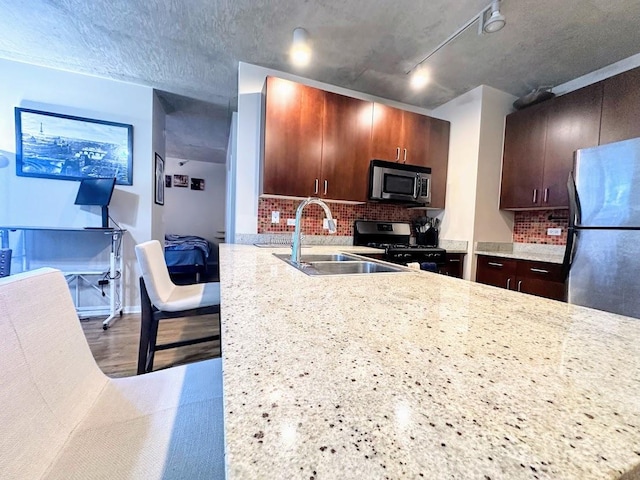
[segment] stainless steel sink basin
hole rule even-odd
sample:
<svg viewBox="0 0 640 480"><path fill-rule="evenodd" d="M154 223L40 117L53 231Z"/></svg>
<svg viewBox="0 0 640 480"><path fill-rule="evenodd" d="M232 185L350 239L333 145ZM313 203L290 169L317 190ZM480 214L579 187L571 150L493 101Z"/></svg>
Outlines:
<svg viewBox="0 0 640 480"><path fill-rule="evenodd" d="M362 261L363 259L346 254L340 253L336 253L332 254L313 254L301 255L301 263L326 262L343 262ZM289 259L292 256L289 254L274 254L279 258L285 260Z"/></svg>
<svg viewBox="0 0 640 480"><path fill-rule="evenodd" d="M354 262L312 262L309 267L303 267L302 271L310 275L332 275L361 274L392 272L401 272L407 269L399 266L393 266L374 262L362 261L356 261Z"/></svg>
<svg viewBox="0 0 640 480"><path fill-rule="evenodd" d="M398 265L393 265L371 261L365 261L360 258L344 254L322 254L302 256L302 262L298 265L292 263L290 259L290 255L280 254L273 254L277 257L306 274L311 276L322 275L347 275L360 274L385 273L411 272L409 268Z"/></svg>

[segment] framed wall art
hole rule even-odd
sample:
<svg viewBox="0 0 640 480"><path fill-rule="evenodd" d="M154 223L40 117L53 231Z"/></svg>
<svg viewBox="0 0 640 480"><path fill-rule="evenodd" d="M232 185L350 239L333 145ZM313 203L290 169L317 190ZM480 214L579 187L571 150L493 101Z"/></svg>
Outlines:
<svg viewBox="0 0 640 480"><path fill-rule="evenodd" d="M155 153L155 203L160 205L164 205L164 194L165 184L164 165L164 161L159 154Z"/></svg>
<svg viewBox="0 0 640 480"><path fill-rule="evenodd" d="M205 183L204 179L198 178L193 178L192 176L191 181L191 190L204 190L205 188Z"/></svg>
<svg viewBox="0 0 640 480"><path fill-rule="evenodd" d="M49 178L67 180L80 180L84 178L115 177L118 185L132 185L133 126L124 124L15 107L16 154L16 172L17 176Z"/></svg>
<svg viewBox="0 0 640 480"><path fill-rule="evenodd" d="M189 175L174 174L173 182L175 187L184 187L184 188L188 187L189 183Z"/></svg>
<svg viewBox="0 0 640 480"><path fill-rule="evenodd" d="M165 188L171 188L172 186L172 176L170 175L165 175Z"/></svg>

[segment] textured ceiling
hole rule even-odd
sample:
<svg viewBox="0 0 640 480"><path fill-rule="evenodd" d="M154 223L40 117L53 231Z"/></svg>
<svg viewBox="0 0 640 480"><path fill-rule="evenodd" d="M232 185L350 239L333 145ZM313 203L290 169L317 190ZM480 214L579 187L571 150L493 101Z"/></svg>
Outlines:
<svg viewBox="0 0 640 480"><path fill-rule="evenodd" d="M474 26L426 62L432 73L433 83L419 94L410 90L405 72L489 3L489 0L314 0L0 0L0 57L147 85L163 91L166 104L187 105L181 119L168 120L168 125L188 122L188 118L210 118L212 125L228 121L228 114L236 102L238 60L297 74L323 82L431 109L483 83L520 97L539 85L557 85L640 52L640 0L503 0L501 10L507 19L507 26L497 34L478 36ZM313 43L313 62L306 70L296 70L288 64L287 52L294 27L306 27ZM216 132L207 148L225 148L228 125ZM199 147L196 139L183 139L186 146ZM207 102L199 107L181 97ZM182 134L194 129L176 127Z"/></svg>

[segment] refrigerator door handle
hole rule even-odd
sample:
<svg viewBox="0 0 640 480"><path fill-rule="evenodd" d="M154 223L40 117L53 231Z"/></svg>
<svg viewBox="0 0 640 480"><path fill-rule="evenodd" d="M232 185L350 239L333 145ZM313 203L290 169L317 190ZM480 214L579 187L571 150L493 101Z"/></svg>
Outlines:
<svg viewBox="0 0 640 480"><path fill-rule="evenodd" d="M567 232L567 242L562 265L562 273L565 280L568 276L573 262L577 240L578 233L576 227L580 226L581 216L581 212L578 194L574 178L572 173L570 173L568 179L567 184L569 200L569 222Z"/></svg>

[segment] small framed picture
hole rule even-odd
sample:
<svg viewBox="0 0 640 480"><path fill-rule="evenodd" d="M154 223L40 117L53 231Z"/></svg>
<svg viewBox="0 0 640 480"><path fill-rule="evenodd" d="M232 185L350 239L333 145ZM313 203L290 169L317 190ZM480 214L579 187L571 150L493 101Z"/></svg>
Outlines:
<svg viewBox="0 0 640 480"><path fill-rule="evenodd" d="M171 188L172 186L172 176L170 175L165 175L165 188Z"/></svg>
<svg viewBox="0 0 640 480"><path fill-rule="evenodd" d="M155 153L155 203L159 205L164 205L164 192L165 184L164 177L165 179L164 170L164 161L159 154Z"/></svg>
<svg viewBox="0 0 640 480"><path fill-rule="evenodd" d="M191 190L204 190L205 188L205 183L204 179L198 178L191 178Z"/></svg>
<svg viewBox="0 0 640 480"><path fill-rule="evenodd" d="M173 178L174 186L177 187L184 187L184 188L188 187L189 183L189 176L187 175L175 174Z"/></svg>

